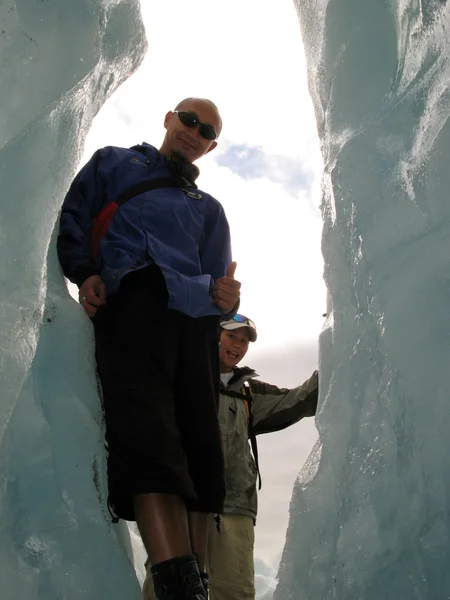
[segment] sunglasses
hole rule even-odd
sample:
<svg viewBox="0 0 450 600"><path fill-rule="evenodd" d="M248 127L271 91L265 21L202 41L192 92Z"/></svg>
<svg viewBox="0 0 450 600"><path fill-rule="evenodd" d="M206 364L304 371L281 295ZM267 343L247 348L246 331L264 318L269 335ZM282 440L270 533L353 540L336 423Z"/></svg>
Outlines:
<svg viewBox="0 0 450 600"><path fill-rule="evenodd" d="M253 321L242 315L238 314L231 318L235 321L244 325L248 325L256 330L256 327Z"/></svg>
<svg viewBox="0 0 450 600"><path fill-rule="evenodd" d="M187 112L174 110L173 113L177 114L182 124L189 128L192 128L198 126L200 135L205 139L212 141L218 137L212 125L201 123L194 114Z"/></svg>

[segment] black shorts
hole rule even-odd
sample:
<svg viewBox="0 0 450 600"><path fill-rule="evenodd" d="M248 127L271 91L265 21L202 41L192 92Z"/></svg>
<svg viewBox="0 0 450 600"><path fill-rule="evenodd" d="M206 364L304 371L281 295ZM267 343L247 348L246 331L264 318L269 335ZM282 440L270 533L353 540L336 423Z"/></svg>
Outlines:
<svg viewBox="0 0 450 600"><path fill-rule="evenodd" d="M109 506L118 517L134 521L133 496L140 493L163 493L180 495L185 501L187 509L204 512L222 512L225 494L224 465L217 411L219 394L218 317L210 316L194 319L182 313L167 308L167 290L163 276L155 265L127 275L122 281L119 293L109 297L106 304L98 310L94 320L97 367L102 387L108 457Z"/></svg>

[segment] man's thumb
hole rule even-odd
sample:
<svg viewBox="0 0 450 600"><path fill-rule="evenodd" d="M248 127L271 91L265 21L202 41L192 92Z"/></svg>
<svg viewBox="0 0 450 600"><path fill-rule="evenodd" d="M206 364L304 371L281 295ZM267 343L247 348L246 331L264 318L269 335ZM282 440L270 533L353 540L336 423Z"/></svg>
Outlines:
<svg viewBox="0 0 450 600"><path fill-rule="evenodd" d="M227 269L226 276L234 279L234 275L237 267L237 263L233 261L228 267Z"/></svg>

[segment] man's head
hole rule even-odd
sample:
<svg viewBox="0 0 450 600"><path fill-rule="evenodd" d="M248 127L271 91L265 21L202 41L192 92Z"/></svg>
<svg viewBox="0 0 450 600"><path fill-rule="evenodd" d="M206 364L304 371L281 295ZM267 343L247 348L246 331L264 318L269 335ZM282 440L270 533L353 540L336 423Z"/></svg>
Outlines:
<svg viewBox="0 0 450 600"><path fill-rule="evenodd" d="M221 373L231 372L236 365L243 359L247 352L249 343L256 341L257 337L256 327L253 321L242 315L236 315L232 319L226 320L220 322L221 331L220 336L220 345L219 349L220 369Z"/></svg>
<svg viewBox="0 0 450 600"><path fill-rule="evenodd" d="M166 132L160 152L182 162L191 163L212 150L217 146L217 140L222 128L222 121L218 109L214 103L209 100L201 98L186 98L177 105L174 111L169 111L165 117L164 124Z"/></svg>

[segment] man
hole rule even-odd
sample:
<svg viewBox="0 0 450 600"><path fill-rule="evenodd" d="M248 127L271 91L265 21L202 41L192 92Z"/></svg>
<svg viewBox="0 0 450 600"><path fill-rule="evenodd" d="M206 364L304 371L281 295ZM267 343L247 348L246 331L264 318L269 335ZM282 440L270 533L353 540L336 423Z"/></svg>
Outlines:
<svg viewBox="0 0 450 600"><path fill-rule="evenodd" d="M222 453L217 413L219 379L218 342L219 315L232 313L239 299L240 283L234 280L235 263L231 262L229 227L221 205L209 195L197 189L194 182L200 171L191 163L214 149L223 124L217 107L207 99L187 98L165 116L166 135L159 151L146 143L129 149L110 147L99 150L75 177L62 207L57 250L65 276L78 285L80 303L94 324L97 367L102 386L108 453L109 506L118 519L136 520L151 563L157 598L205 600L207 576L204 572L207 534L207 512L221 512L225 496Z"/></svg>
<svg viewBox="0 0 450 600"><path fill-rule="evenodd" d="M258 375L253 369L237 366L246 355L250 342L255 342L257 338L256 326L251 320L241 315L236 315L232 318L221 321L220 351L221 386L219 408L219 419L225 458L226 493L224 513L221 517L220 534L215 527L209 526L207 557L210 580L210 600L255 600L254 577L254 528L257 512L257 484L259 477L256 440L257 435L281 430L297 422L304 417L315 415L318 395L318 374L315 370L311 377L296 389L285 389L254 379Z"/></svg>

